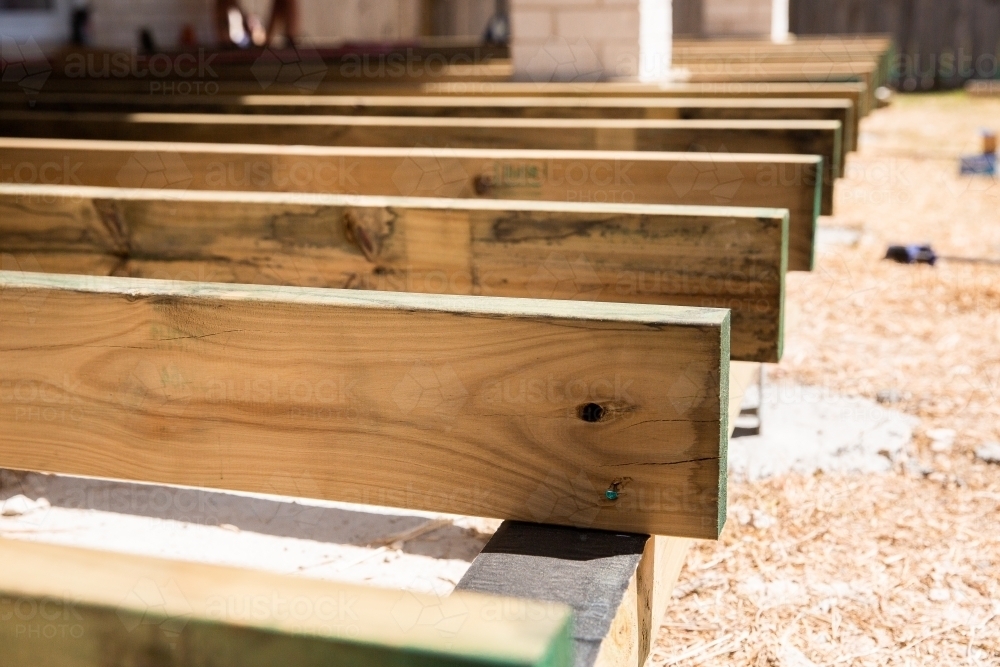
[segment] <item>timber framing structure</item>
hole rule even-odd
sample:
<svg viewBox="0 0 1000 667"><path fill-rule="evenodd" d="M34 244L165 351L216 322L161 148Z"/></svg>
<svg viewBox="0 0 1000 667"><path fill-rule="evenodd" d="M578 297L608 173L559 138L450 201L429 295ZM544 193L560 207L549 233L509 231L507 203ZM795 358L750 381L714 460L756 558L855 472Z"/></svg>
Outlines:
<svg viewBox="0 0 1000 667"><path fill-rule="evenodd" d="M560 150L693 151L713 153L785 154L820 155L824 162L821 214L832 214L834 181L842 172L843 153L842 128L840 121L758 120L513 119L390 117L246 115L242 114L199 114L41 112L4 114L1 136L201 143L211 142L245 144L253 140L267 144L369 147L490 148Z"/></svg>
<svg viewBox="0 0 1000 667"><path fill-rule="evenodd" d="M263 90L247 54L224 54L213 96L150 95L149 80L68 77L61 59L43 89L28 95L10 80L0 87L0 381L25 390L0 403L0 468L306 498L502 519L502 524L449 596L434 596L9 539L0 539L0 598L38 607L70 599L83 633L39 642L0 616L1 664L124 667L147 662L248 667L341 665L643 667L691 543L720 536L726 517L727 447L744 393L763 363L782 358L785 272L813 269L818 216L833 213L834 187L886 75L892 45L881 38L832 38L779 46L748 40L676 43L673 51L687 83L512 83L504 49L438 49L464 58L436 76L358 79L343 74L346 51L322 52L325 70L308 90L280 81ZM296 616L235 614L227 601L278 597L309 610ZM135 595L136 581L168 579L181 595L151 609ZM29 418L54 398L75 405L77 418L56 423ZM757 66L739 65L740 53L755 55Z"/></svg>
<svg viewBox="0 0 1000 667"><path fill-rule="evenodd" d="M853 101L847 99L772 98L736 99L712 97L694 98L629 98L517 97L437 96L259 95L195 97L186 96L154 97L147 95L124 95L55 93L28 99L22 94L0 93L0 107L6 111L111 112L115 113L172 112L197 113L359 116L393 116L449 118L562 118L680 120L828 120L841 122L845 150L855 150L858 118Z"/></svg>
<svg viewBox="0 0 1000 667"><path fill-rule="evenodd" d="M787 262L788 216L785 210L637 205L232 192L206 192L0 184L0 247L21 266L52 273L179 279L199 277L220 282L578 300L730 308L732 312L732 359L777 363L783 347L784 276ZM568 282L560 278L567 271L576 277Z"/></svg>
<svg viewBox="0 0 1000 667"><path fill-rule="evenodd" d="M551 151L537 150L328 147L0 138L0 181L20 184L55 183L108 187L137 187L171 190L290 192L493 199L692 205L727 205L756 208L789 209L788 270L810 270L813 264L815 227L822 203L822 157L810 155L772 155L688 152L678 153L620 151Z"/></svg>

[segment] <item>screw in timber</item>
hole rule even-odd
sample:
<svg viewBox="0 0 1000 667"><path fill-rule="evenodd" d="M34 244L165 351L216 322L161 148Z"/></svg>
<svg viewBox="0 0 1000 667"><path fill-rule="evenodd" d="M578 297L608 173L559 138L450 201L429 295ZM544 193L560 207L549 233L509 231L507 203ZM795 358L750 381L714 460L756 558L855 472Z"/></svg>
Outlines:
<svg viewBox="0 0 1000 667"><path fill-rule="evenodd" d="M631 478L627 477L623 478L618 478L612 481L605 493L605 498L610 501L616 501L620 496L620 494L626 484L631 481Z"/></svg>

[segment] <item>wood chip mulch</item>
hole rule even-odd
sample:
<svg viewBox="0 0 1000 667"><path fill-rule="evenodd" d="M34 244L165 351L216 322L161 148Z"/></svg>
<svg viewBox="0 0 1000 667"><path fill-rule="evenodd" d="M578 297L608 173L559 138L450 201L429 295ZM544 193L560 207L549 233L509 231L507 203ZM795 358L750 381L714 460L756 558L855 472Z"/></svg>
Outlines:
<svg viewBox="0 0 1000 667"><path fill-rule="evenodd" d="M961 93L901 97L863 121L861 150L849 157L847 177L836 186L836 216L822 220L825 237L815 272L789 274L785 360L768 371L772 381L789 380L875 400L920 418L909 460L889 474L844 476L786 476L753 483L730 483L730 519L719 543L698 543L688 560L652 655L654 665L736 665L798 667L845 665L1000 665L1000 466L976 458L975 451L1000 438L1000 179L958 176L958 156L980 151L979 127L1000 131L1000 98L970 98ZM887 244L930 242L940 255L986 260L973 263L941 260L936 267L901 265L882 260Z"/></svg>

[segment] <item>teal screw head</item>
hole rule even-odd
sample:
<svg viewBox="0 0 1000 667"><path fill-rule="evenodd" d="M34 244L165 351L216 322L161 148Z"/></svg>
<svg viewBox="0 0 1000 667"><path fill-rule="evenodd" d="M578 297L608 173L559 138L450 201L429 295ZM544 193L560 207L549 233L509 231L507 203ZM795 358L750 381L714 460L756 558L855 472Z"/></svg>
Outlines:
<svg viewBox="0 0 1000 667"><path fill-rule="evenodd" d="M618 500L619 494L616 490L610 489L605 492L606 499L612 501Z"/></svg>

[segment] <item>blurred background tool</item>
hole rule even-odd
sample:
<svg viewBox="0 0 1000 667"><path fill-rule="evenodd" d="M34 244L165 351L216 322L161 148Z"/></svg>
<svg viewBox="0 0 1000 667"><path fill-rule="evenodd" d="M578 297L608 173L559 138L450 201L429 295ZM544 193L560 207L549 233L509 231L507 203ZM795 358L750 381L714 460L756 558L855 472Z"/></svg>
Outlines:
<svg viewBox="0 0 1000 667"><path fill-rule="evenodd" d="M963 175L986 175L993 176L996 174L997 150L997 140L996 133L991 130L981 130L983 149L982 154L962 157L960 163L960 173Z"/></svg>

